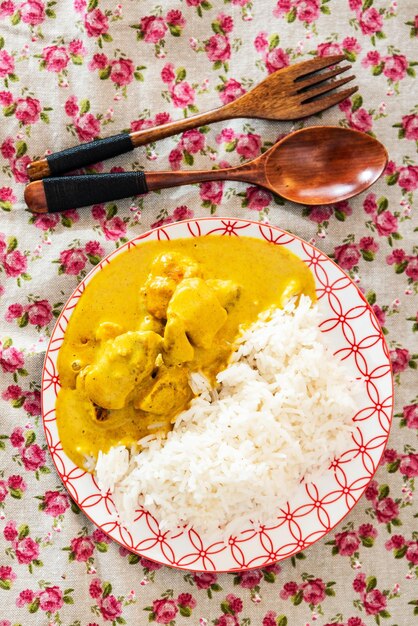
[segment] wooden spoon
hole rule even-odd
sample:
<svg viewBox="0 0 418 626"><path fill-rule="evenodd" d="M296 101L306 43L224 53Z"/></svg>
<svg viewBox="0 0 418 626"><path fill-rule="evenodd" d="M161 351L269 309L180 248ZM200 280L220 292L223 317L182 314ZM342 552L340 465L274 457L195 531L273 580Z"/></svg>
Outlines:
<svg viewBox="0 0 418 626"><path fill-rule="evenodd" d="M349 198L365 190L378 179L386 167L388 157L385 147L373 137L357 131L331 126L318 126L303 129L289 134L259 157L242 165L230 168L195 171L168 171L132 172L47 178L29 183L25 190L25 200L30 210L35 213L54 212L146 193L148 191L206 181L233 180L259 185L288 200L307 205L329 204Z"/></svg>

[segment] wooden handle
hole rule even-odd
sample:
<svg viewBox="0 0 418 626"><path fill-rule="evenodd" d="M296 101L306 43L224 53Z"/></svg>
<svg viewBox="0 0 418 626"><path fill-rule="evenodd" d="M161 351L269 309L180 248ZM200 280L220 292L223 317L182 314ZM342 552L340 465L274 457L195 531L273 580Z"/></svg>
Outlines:
<svg viewBox="0 0 418 626"><path fill-rule="evenodd" d="M124 133L82 144L51 154L44 158L30 163L27 167L27 174L31 181L39 180L46 177L60 175L127 152L137 147L207 124L234 117L238 111L237 105L233 102L222 107L207 112L152 128L130 133Z"/></svg>
<svg viewBox="0 0 418 626"><path fill-rule="evenodd" d="M25 189L25 201L30 211L36 213L56 212L79 207L123 198L145 193L149 191L207 181L224 180L233 180L254 183L269 187L259 158L236 167L222 169L187 171L170 171L132 172L76 176L50 177L29 183Z"/></svg>

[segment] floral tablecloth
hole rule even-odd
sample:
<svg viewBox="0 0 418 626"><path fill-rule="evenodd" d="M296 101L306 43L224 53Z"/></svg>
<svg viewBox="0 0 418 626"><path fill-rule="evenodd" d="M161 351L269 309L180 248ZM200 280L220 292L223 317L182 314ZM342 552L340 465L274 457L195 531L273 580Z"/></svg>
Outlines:
<svg viewBox="0 0 418 626"><path fill-rule="evenodd" d="M417 320L418 248L413 201L417 191L418 92L415 75L418 58L418 8L414 0L243 0L125 1L117 5L107 0L0 0L1 181L0 185L1 403L0 424L0 624L94 626L111 623L240 626L370 625L376 623L405 626L418 622L418 501L414 481L418 475ZM92 525L68 498L50 461L40 418L40 376L46 342L62 305L80 280L106 253L152 226L190 217L211 215L248 217L268 221L314 241L356 281L372 305L389 343L396 385L396 408L390 443L375 478L354 510L329 536L295 558L267 568L239 574L195 574L169 569L127 553ZM373 134L389 147L390 161L384 176L371 191L350 201L311 209L277 201L266 191L236 183L207 183L76 211L33 217L24 211L23 192L26 164L45 152L127 129L140 129L228 103L270 73L295 61L342 52L353 62L360 92L324 115L293 124L243 120L193 130L98 166L94 170L190 168L239 163L257 155L283 134L307 124L337 124Z"/></svg>

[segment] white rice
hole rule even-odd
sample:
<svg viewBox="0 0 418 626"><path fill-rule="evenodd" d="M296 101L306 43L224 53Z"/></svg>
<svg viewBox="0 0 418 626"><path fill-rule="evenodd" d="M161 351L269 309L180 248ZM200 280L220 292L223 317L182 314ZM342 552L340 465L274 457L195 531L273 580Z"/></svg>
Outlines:
<svg viewBox="0 0 418 626"><path fill-rule="evenodd" d="M166 438L145 437L140 443L145 447L139 454L131 454L123 447L112 448L107 454L100 453L96 467L97 478L102 491L112 491L120 518L127 525L132 524L137 508L144 507L156 517L162 529L175 530L178 525L193 526L200 534L233 533L255 524L273 519L279 508L296 492L302 479L308 480L327 468L331 459L345 451L353 429L352 419L357 403L352 377L326 346L319 329L320 317L317 305L313 306L308 297L301 297L297 307L293 300L284 309L267 312L240 337L229 366L217 376L218 386L216 390L211 389L205 377L198 373L192 375L191 385L194 392L201 394L192 401L190 408L179 415L173 429Z"/></svg>

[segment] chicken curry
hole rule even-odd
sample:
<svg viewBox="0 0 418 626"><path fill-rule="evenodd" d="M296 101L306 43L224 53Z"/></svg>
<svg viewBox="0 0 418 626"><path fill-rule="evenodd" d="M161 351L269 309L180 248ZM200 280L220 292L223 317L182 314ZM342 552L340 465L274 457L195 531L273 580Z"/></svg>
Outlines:
<svg viewBox="0 0 418 626"><path fill-rule="evenodd" d="M189 373L199 371L212 380L226 366L240 328L252 324L260 312L273 306L280 307L291 297L303 293L315 300L314 279L309 269L298 257L280 246L248 237L230 238L210 236L166 241L146 241L119 255L101 270L86 287L70 319L58 357L58 369L61 387L56 401L56 419L63 449L78 466L85 467L87 459L118 445L130 446L146 435L169 432L178 413L187 407L193 396L189 383Z"/></svg>

